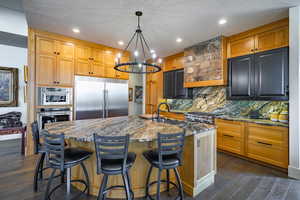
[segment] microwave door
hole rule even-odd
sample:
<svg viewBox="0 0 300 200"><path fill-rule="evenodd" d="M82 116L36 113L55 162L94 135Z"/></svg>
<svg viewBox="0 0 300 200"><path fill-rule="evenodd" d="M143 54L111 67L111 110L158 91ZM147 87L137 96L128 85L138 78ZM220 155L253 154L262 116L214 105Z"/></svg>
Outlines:
<svg viewBox="0 0 300 200"><path fill-rule="evenodd" d="M103 118L105 113L104 112L104 80L99 78L87 77L76 76L75 79L75 98L76 120L86 119L90 119Z"/></svg>

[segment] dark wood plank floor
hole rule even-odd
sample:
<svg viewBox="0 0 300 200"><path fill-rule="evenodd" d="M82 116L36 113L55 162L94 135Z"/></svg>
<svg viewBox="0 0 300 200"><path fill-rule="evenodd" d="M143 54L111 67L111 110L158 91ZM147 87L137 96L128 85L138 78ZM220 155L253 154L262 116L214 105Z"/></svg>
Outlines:
<svg viewBox="0 0 300 200"><path fill-rule="evenodd" d="M204 200L288 200L300 200L300 181L292 179L289 179L285 173L259 165L222 153L218 153L218 157L217 161L218 171L214 184L198 195L195 199ZM32 185L33 170L34 170L36 160L36 156L24 157L20 155L20 140L0 141L0 200L39 200L43 199L44 183L37 193L33 192ZM63 199L64 190L59 190L52 199L58 200ZM174 199L165 193L162 195L162 199ZM91 200L95 200L95 197L86 197L84 196L79 199ZM191 200L190 196L184 199Z"/></svg>

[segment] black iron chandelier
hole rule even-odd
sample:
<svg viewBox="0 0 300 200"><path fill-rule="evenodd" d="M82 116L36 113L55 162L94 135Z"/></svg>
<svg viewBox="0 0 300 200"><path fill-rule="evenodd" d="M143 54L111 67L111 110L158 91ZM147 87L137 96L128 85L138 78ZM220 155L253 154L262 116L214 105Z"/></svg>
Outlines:
<svg viewBox="0 0 300 200"><path fill-rule="evenodd" d="M144 14L140 11L136 11L135 13L138 18L138 23L137 28L123 52L118 54L117 53L116 62L114 69L121 72L132 73L139 74L154 73L161 71L161 69L162 59L157 56L155 51L149 47L149 46L144 36L140 27L140 17ZM133 56L132 56L130 61L126 62L121 62L122 54L129 50L132 45L133 47Z"/></svg>

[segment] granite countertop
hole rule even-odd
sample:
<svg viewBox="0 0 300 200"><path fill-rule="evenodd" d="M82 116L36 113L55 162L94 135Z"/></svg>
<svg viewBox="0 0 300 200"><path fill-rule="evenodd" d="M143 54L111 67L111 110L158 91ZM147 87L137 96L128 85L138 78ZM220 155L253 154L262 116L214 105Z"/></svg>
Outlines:
<svg viewBox="0 0 300 200"><path fill-rule="evenodd" d="M254 119L244 116L239 116L221 115L216 115L215 118L223 119L228 120L237 121L241 121L255 123L265 125L276 126L289 127L289 124L287 123L279 122L275 122L268 119ZM171 110L169 111L176 114L183 114L187 112L188 111ZM167 112L165 109L164 112Z"/></svg>
<svg viewBox="0 0 300 200"><path fill-rule="evenodd" d="M46 124L46 129L51 133L64 133L67 140L68 139L74 139L80 141L84 141L89 142L93 141L93 133L105 136L117 136L129 134L132 141L137 141L142 142L155 140L158 132L163 133L174 133L179 132L183 130L183 127L186 131L186 136L197 134L205 132L209 130L215 129L215 126L206 124L196 123L188 123L183 121L173 124L168 123L154 122L150 120L141 119L140 117L136 116L126 116L124 117L118 117L102 119L80 120L61 122Z"/></svg>

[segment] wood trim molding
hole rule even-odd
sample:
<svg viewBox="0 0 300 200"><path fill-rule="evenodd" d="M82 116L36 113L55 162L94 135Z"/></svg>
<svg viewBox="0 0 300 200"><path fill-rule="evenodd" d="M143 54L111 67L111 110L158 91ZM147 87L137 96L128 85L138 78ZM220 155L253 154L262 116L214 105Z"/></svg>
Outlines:
<svg viewBox="0 0 300 200"><path fill-rule="evenodd" d="M210 86L225 85L227 84L227 81L225 80L208 80L210 81L206 81L190 82L184 82L184 87L187 88L191 88L205 86Z"/></svg>
<svg viewBox="0 0 300 200"><path fill-rule="evenodd" d="M25 154L26 156L33 155L33 143L31 131L31 123L36 120L35 111L35 59L35 33L34 29L30 28L28 30L28 74L27 93L28 91L26 103L27 101L27 126L26 139Z"/></svg>

